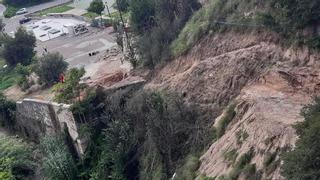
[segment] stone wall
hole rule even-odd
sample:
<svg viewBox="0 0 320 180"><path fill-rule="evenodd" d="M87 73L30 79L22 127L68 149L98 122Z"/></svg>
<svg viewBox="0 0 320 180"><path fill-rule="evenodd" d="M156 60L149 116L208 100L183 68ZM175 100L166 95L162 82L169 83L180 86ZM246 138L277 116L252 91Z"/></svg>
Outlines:
<svg viewBox="0 0 320 180"><path fill-rule="evenodd" d="M47 135L53 135L62 132L67 129L70 136L73 141L73 144L77 151L79 156L82 156L86 147L84 141L79 138L78 129L77 123L76 123L72 113L69 109L70 105L63 104L59 104L40 100L30 99L25 99L22 101L17 101L17 111L16 125L17 129L24 137L36 142L39 142L41 138Z"/></svg>

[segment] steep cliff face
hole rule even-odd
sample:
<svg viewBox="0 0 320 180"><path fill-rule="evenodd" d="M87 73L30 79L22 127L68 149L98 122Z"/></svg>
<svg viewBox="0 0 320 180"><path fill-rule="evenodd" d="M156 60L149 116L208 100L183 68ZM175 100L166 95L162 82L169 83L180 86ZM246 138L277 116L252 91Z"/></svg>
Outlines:
<svg viewBox="0 0 320 180"><path fill-rule="evenodd" d="M320 89L320 73L319 66L320 55L313 52L307 48L286 48L278 44L279 38L273 34L262 32L242 33L228 32L221 34L213 35L204 39L187 54L175 60L157 72L154 79L148 84L147 88L159 87L181 93L188 102L197 104L205 111L209 113L213 123L217 124L223 117L223 109L232 102L236 104L234 111L235 115L229 124L224 135L217 140L201 158L201 164L199 170L200 174L212 177L227 176L235 176L241 179L246 179L245 167L236 167L237 162L241 160L242 156L251 152L250 159L245 165L254 166L254 175L266 179L281 179L279 154L293 146L297 138L295 131L292 125L304 119L299 115L303 105L310 103L313 97ZM227 157L232 154L233 158Z"/></svg>
<svg viewBox="0 0 320 180"><path fill-rule="evenodd" d="M158 72L156 76L147 86L148 88L153 87L163 88L179 92L190 102L197 104L203 108L212 112L215 116L233 99L238 95L243 87L249 82L255 79L267 69L281 59L280 55L281 49L271 42L270 36L258 36L254 33L245 35L241 33L225 33L205 38L186 55L179 58L170 63Z"/></svg>

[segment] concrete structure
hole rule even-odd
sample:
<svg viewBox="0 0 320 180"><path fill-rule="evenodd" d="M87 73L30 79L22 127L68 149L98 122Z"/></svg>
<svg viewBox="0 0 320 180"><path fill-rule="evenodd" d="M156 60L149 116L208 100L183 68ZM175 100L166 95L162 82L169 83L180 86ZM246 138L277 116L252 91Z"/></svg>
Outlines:
<svg viewBox="0 0 320 180"><path fill-rule="evenodd" d="M75 18L71 16L68 16L58 15L62 17L58 18L54 17L50 18L46 18L26 25L27 30L33 32L36 38L41 41L46 41L65 35L73 36L74 35L78 35L78 31L75 31L77 27L81 26L83 28L81 29L86 29L86 30L82 32L87 32L86 25L86 22L78 18Z"/></svg>
<svg viewBox="0 0 320 180"><path fill-rule="evenodd" d="M32 99L25 99L22 101L17 102L17 106L16 125L19 132L26 138L36 142L39 142L41 138L47 135L52 135L57 134L63 132L67 130L73 142L74 147L80 157L83 155L86 147L84 141L79 138L78 129L77 123L76 123L72 113L69 109L71 105L53 103L45 101Z"/></svg>

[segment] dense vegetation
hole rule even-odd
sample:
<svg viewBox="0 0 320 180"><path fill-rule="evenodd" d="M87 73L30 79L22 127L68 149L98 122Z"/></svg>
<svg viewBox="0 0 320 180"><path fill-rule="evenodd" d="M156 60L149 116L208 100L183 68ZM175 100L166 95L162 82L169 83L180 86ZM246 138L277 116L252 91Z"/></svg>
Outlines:
<svg viewBox="0 0 320 180"><path fill-rule="evenodd" d="M81 69L71 68L67 73L65 80L65 82L61 82L57 84L54 86L54 90L56 93L55 99L57 102L64 103L72 103L77 101L78 99L76 98L80 98L80 94L84 89L86 87L85 84L80 84L80 80L83 75L85 74L85 71L82 67Z"/></svg>
<svg viewBox="0 0 320 180"><path fill-rule="evenodd" d="M89 146L85 155L84 161L80 168L82 178L103 179L169 179L177 169L183 165L182 160L201 151L212 139L208 136L210 128L202 123L207 121L201 117L197 108L185 104L182 99L175 95L157 91L145 92L140 90L128 89L108 95L98 91L97 93L89 93L87 98L74 104L72 109L78 122L82 124L86 129L84 137L89 137L92 141ZM178 171L193 176L193 172L197 167L197 163L194 165L185 165L186 170L182 169ZM185 163L192 163L189 160Z"/></svg>
<svg viewBox="0 0 320 180"><path fill-rule="evenodd" d="M301 1L297 0L269 0L267 1L251 0L245 2L240 0L210 0L208 4L200 10L194 14L190 21L185 26L177 39L171 44L172 54L178 56L186 52L206 34L216 32L221 32L227 29L244 29L269 28L278 32L285 36L285 38L295 42L297 41L316 47L320 45L318 42L319 37L315 31L307 36L302 36L302 30L307 27L312 26L314 27L318 22L320 9L320 2L316 0L305 0Z"/></svg>
<svg viewBox="0 0 320 180"><path fill-rule="evenodd" d="M150 67L154 67L155 65L170 59L171 55L169 46L172 41L177 37L180 31L188 20L192 13L200 8L200 4L195 0L177 0L173 1L165 0L132 0L130 4L131 16L131 23L134 32L137 36L135 43L138 53L141 57L139 62L133 65L141 64Z"/></svg>
<svg viewBox="0 0 320 180"><path fill-rule="evenodd" d="M6 127L6 128L11 130L14 128L15 122L15 113L16 107L15 102L13 102L7 99L4 95L0 93L0 126L2 127Z"/></svg>
<svg viewBox="0 0 320 180"><path fill-rule="evenodd" d="M299 138L293 150L283 155L284 164L282 165L283 175L287 179L293 180L297 180L320 179L320 159L319 161L320 154L319 150L320 146L320 99L316 97L315 103L304 108L302 114L305 118L305 120L297 125L296 128Z"/></svg>
<svg viewBox="0 0 320 180"><path fill-rule="evenodd" d="M0 179L2 180L23 179L27 179L31 177L35 173L34 168L35 170L35 161L32 156L32 152L30 148L23 142L14 138L15 137L5 137L0 135Z"/></svg>

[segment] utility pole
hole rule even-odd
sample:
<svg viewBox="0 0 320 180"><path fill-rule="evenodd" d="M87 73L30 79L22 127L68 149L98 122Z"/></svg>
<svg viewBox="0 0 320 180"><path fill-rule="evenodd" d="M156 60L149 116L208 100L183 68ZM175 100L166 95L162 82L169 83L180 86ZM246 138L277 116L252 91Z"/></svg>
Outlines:
<svg viewBox="0 0 320 180"><path fill-rule="evenodd" d="M108 14L111 19L111 14L108 6L108 2L106 0L105 2L105 6L107 9Z"/></svg>
<svg viewBox="0 0 320 180"><path fill-rule="evenodd" d="M133 64L135 67L135 62L136 64L134 57L134 51L131 45L131 42L130 42L128 34L126 30L125 23L123 19L122 13L119 9L119 8L118 9L119 13L121 22L122 22L123 30L125 34L127 42L127 43L129 50L129 57L131 58L130 60ZM116 0L117 7L119 7L120 7L119 4L118 0Z"/></svg>

